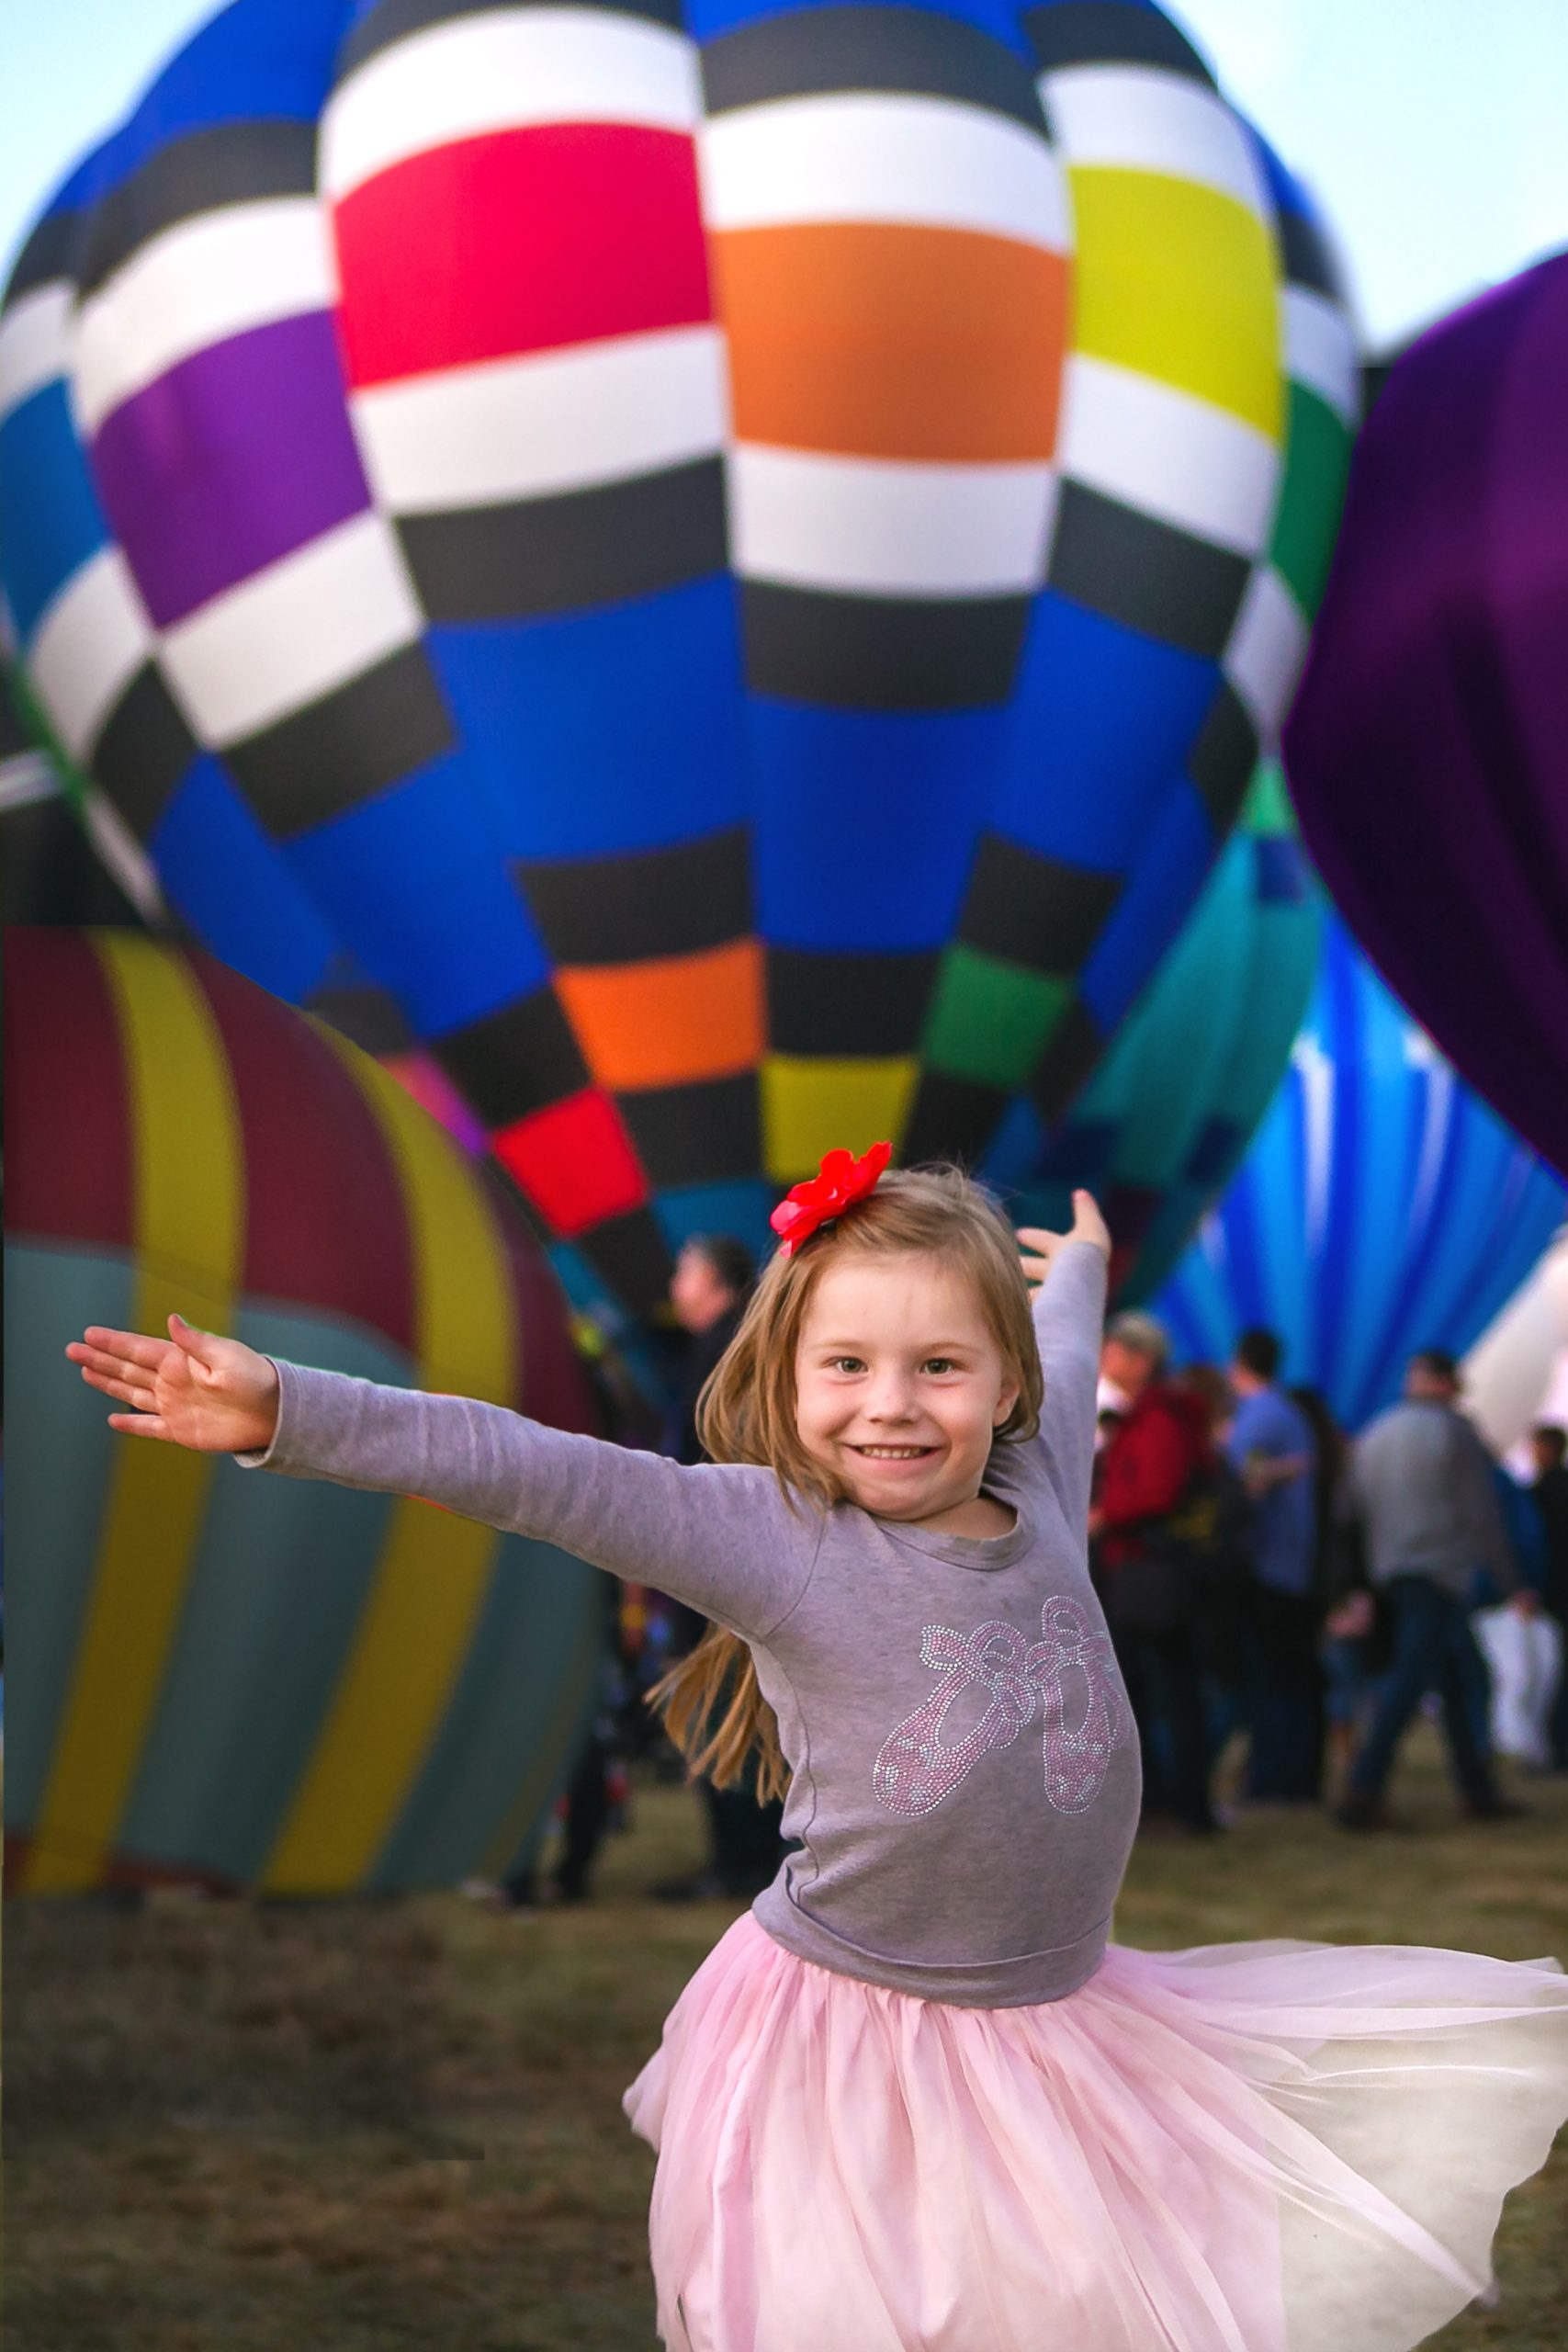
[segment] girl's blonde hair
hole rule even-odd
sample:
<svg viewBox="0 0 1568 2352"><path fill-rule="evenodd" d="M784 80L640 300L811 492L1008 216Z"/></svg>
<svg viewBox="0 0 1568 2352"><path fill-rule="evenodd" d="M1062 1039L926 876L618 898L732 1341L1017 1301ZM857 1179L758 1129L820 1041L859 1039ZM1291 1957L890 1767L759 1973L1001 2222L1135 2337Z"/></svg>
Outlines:
<svg viewBox="0 0 1568 2352"><path fill-rule="evenodd" d="M874 1189L785 1257L775 1254L761 1275L730 1345L701 1391L696 1424L705 1449L714 1461L759 1464L773 1469L791 1507L827 1510L848 1497L844 1486L807 1453L799 1437L795 1413L795 1358L806 1315L825 1266L849 1254L880 1257L909 1255L938 1259L968 1276L1019 1396L997 1436L1005 1442L1030 1439L1038 1430L1043 1381L1017 1242L1001 1208L990 1193L954 1166L886 1171ZM789 1780L773 1711L761 1695L750 1649L741 1638L716 1626L649 1691L647 1704L663 1711L666 1728L694 1779L706 1773L719 1789L741 1780L751 1750L758 1750L757 1793L762 1803L784 1792Z"/></svg>

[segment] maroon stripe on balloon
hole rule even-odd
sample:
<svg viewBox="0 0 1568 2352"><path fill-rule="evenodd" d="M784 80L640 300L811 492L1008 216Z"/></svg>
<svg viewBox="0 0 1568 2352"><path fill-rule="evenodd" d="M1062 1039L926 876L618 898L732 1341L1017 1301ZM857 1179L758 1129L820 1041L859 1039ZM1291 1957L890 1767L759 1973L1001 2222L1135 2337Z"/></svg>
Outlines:
<svg viewBox="0 0 1568 2352"><path fill-rule="evenodd" d="M132 396L108 416L93 440L92 463L105 508L156 626L164 627L367 508L371 500L346 411L343 371L331 314L317 311L258 327L197 352Z"/></svg>
<svg viewBox="0 0 1568 2352"><path fill-rule="evenodd" d="M134 1239L134 1148L129 1087L112 989L86 932L18 925L6 930L4 952L4 1050L7 1228L12 1238L62 1240L131 1250Z"/></svg>
<svg viewBox="0 0 1568 2352"><path fill-rule="evenodd" d="M249 1299L270 1299L339 1313L387 1337L412 1355L416 1352L414 1279L411 1234L400 1177L370 1108L336 1054L304 1018L207 956L192 955L190 965L220 1031L236 1088L245 1166L246 1208L243 1287Z"/></svg>
<svg viewBox="0 0 1568 2352"><path fill-rule="evenodd" d="M588 1376L570 1336L570 1309L553 1270L494 1178L479 1165L475 1168L511 1271L515 1326L521 1334L521 1392L515 1400L518 1410L554 1427L592 1434L603 1434L602 1419Z"/></svg>

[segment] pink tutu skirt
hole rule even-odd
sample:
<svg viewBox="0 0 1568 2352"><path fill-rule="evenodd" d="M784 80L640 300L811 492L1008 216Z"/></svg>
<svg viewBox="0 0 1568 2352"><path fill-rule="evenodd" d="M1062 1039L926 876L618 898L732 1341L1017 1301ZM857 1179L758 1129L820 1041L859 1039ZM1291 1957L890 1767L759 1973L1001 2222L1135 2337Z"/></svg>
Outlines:
<svg viewBox="0 0 1568 2352"><path fill-rule="evenodd" d="M728 1930L672 2008L659 2050L624 2097L632 2127L659 2152L649 2223L660 2337L671 2352L1404 2352L1490 2288L1490 2247L1506 2189L1540 2168L1568 2107L1568 1979L1554 1961L1515 1962L1437 1949L1253 1941L1156 1954L1111 1945L1097 1975L1066 1999L993 2011L927 2002L830 1973L784 1951L747 1913Z"/></svg>

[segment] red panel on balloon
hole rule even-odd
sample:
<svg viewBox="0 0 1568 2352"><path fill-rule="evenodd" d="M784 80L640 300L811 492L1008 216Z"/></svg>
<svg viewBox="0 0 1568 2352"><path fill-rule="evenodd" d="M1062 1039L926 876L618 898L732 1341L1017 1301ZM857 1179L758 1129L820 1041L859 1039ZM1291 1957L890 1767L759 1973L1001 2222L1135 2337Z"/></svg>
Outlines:
<svg viewBox="0 0 1568 2352"><path fill-rule="evenodd" d="M640 126L579 123L528 127L436 148L398 164L351 192L335 209L344 352L351 383L359 387L509 355L708 321L711 305L693 141L687 134Z"/></svg>
<svg viewBox="0 0 1568 2352"><path fill-rule="evenodd" d="M649 1198L646 1180L621 1120L607 1096L590 1089L526 1116L492 1136L491 1148L496 1157L560 1237L570 1238L607 1219L644 1205Z"/></svg>

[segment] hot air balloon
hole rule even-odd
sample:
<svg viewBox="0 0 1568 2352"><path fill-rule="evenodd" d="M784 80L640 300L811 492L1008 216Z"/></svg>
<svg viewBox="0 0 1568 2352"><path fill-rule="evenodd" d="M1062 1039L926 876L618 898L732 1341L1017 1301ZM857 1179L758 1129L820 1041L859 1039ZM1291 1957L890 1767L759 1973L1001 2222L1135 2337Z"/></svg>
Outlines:
<svg viewBox="0 0 1568 2352"><path fill-rule="evenodd" d="M1322 897L1298 843L1280 770L1272 762L1259 770L1238 826L1183 932L1121 1031L1107 1058L1066 1117L1048 1134L1026 1105L1005 1126L985 1171L1008 1193L1019 1222L1060 1227L1071 1222L1071 1191L1085 1185L1098 1193L1113 1234L1112 1290L1122 1305L1145 1299L1168 1275L1202 1215L1233 1175L1277 1089L1309 1002L1319 956Z"/></svg>
<svg viewBox="0 0 1568 2352"><path fill-rule="evenodd" d="M1568 437L1562 390L1568 378L1568 255L1533 267L1434 327L1393 362L1377 396L1353 471L1345 531L1309 672L1291 727L1289 768L1305 837L1333 894L1381 971L1467 1079L1560 1170L1568 1171L1568 687L1562 649L1568 628Z"/></svg>
<svg viewBox="0 0 1568 2352"><path fill-rule="evenodd" d="M1463 1354L1529 1273L1564 1215L1563 1185L1461 1079L1376 977L1342 923L1330 920L1313 1008L1295 1047L1290 1072L1241 1170L1154 1305L1186 1356L1225 1363L1242 1329L1262 1324L1284 1340L1286 1377L1320 1387L1342 1424L1356 1430L1398 1395L1408 1355L1427 1345Z"/></svg>
<svg viewBox="0 0 1568 2352"><path fill-rule="evenodd" d="M28 676L63 739L146 843L170 899L215 953L291 1000L314 983L323 933L400 1011L470 1105L576 1283L648 1307L684 1233L721 1225L761 1239L772 1202L829 1146L894 1136L904 1158L982 1150L1020 1093L1053 1119L1083 1080L1197 897L1292 688L1334 526L1351 409L1351 339L1318 228L1301 194L1156 6L494 7L434 0L238 0L195 39L39 221L0 315L0 565Z"/></svg>
<svg viewBox="0 0 1568 2352"><path fill-rule="evenodd" d="M367 1056L205 957L130 932L17 928L6 937L8 1340L27 1375L10 1384L6 1439L12 1599L6 1790L7 1884L35 1894L164 1878L314 1895L435 1887L504 1867L553 1802L592 1697L611 1586L582 1562L422 1502L276 1478L249 1479L220 1460L118 1438L62 1351L88 1321L162 1331L170 1309L277 1354L384 1381L475 1395L568 1428L592 1428L594 1415L553 1275L494 1186Z"/></svg>

